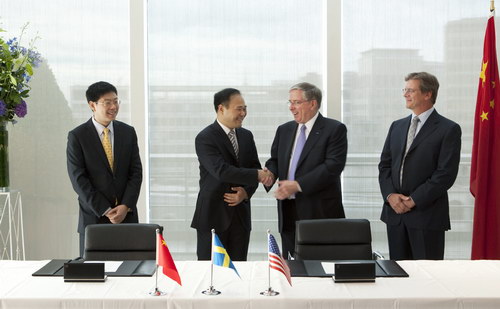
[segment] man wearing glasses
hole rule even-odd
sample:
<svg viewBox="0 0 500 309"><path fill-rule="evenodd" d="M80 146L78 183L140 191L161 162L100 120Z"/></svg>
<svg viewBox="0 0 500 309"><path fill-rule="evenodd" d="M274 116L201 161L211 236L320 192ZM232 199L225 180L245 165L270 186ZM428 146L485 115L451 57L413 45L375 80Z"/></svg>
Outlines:
<svg viewBox="0 0 500 309"><path fill-rule="evenodd" d="M461 140L461 129L458 124L438 114L434 107L438 92L439 84L436 77L426 72L408 74L405 79L406 83L403 93L406 103L406 107L412 111L412 115L392 122L381 156L379 167L379 183L384 202L381 219L387 226L387 230L390 258L394 260L406 260L423 259L440 260L444 259L445 231L450 228L449 204L447 191L453 184L457 176L460 158Z"/></svg>
<svg viewBox="0 0 500 309"><path fill-rule="evenodd" d="M138 198L142 180L142 168L137 141L137 136L134 128L122 122L115 120L119 110L120 104L115 87L107 82L100 81L89 86L86 92L87 102L94 115L88 121L69 132L67 146L67 169L73 187L78 196L79 206L79 216L78 231L80 235L80 256L83 256L85 233L85 227L90 224L109 223L115 224L124 223L138 223L138 218L136 205Z"/></svg>
<svg viewBox="0 0 500 309"><path fill-rule="evenodd" d="M281 235L283 255L290 257L294 255L295 235L295 222L299 220L327 218L345 218L342 202L340 176L345 165L347 152L347 130L345 125L336 120L323 117L319 111L322 97L321 90L310 83L303 82L290 87L288 105L294 119L278 127L271 149L271 157L266 163L266 167L274 174L274 179L264 183L269 191L275 179L279 177L278 188L274 191L278 202L279 230Z"/></svg>

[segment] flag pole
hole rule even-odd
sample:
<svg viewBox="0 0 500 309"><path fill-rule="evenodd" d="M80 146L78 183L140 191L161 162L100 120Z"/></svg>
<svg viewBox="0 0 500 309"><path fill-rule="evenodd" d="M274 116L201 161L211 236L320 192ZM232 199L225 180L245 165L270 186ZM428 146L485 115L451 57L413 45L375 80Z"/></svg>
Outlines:
<svg viewBox="0 0 500 309"><path fill-rule="evenodd" d="M268 261L268 289L262 292L260 292L261 295L266 296L275 296L279 294L279 292L273 290L271 286L270 279L270 273L271 267L269 255L270 234L270 231L268 228L267 233L268 255L267 253Z"/></svg>
<svg viewBox="0 0 500 309"><path fill-rule="evenodd" d="M270 265L269 254L267 254L268 262L268 284L269 290L272 290L270 280L270 272L271 268ZM269 239L270 231L268 228L267 233L267 238L268 242L267 242L269 245Z"/></svg>
<svg viewBox="0 0 500 309"><path fill-rule="evenodd" d="M158 289L158 281L159 261L159 249L160 251L159 244L159 239L160 229L156 229L156 275L155 273L156 280L155 287L153 291L149 292L149 295L152 296L161 296L166 295L166 293Z"/></svg>
<svg viewBox="0 0 500 309"><path fill-rule="evenodd" d="M490 12L494 12L495 10L494 4L494 0L491 0L490 3Z"/></svg>
<svg viewBox="0 0 500 309"><path fill-rule="evenodd" d="M212 235L211 254L211 271L210 284L209 288L201 292L206 295L219 295L221 292L217 290L213 287L213 270L214 262L213 264L214 254L214 250L213 250L215 242L215 231L213 228L211 231Z"/></svg>

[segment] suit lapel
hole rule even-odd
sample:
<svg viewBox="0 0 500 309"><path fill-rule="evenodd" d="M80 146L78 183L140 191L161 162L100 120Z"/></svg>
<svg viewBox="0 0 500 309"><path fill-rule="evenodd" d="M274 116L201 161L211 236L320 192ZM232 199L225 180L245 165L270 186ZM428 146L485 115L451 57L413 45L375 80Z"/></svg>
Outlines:
<svg viewBox="0 0 500 309"><path fill-rule="evenodd" d="M439 114L438 114L435 109L431 114L418 133L415 138L408 152L412 151L415 148L428 136L435 131L435 129L439 122Z"/></svg>
<svg viewBox="0 0 500 309"><path fill-rule="evenodd" d="M298 123L294 122L294 124L292 124L292 129L287 132L290 136L283 139L286 144L284 146L285 151L284 155L286 160L283 161L286 162L286 171L288 175L288 170L290 163L290 159L291 161L293 147L296 137Z"/></svg>
<svg viewBox="0 0 500 309"><path fill-rule="evenodd" d="M401 132L401 134L399 138L400 142L400 149L399 153L401 153L403 157L405 155L407 138L408 137L408 133L412 117L412 115L411 115L407 117L403 123L405 129L397 130L397 132Z"/></svg>
<svg viewBox="0 0 500 309"><path fill-rule="evenodd" d="M95 150L96 148L97 155L100 159L102 164L104 165L108 172L112 173L112 171L109 165L102 143L95 127L92 121L92 119L90 119L87 123L87 128L89 132L89 138L94 148Z"/></svg>
<svg viewBox="0 0 500 309"><path fill-rule="evenodd" d="M120 163L120 158L121 160L120 154L122 153L123 145L123 139L124 141L122 128L118 122L114 121L113 124L114 133L113 154L114 160L113 172L116 170Z"/></svg>
<svg viewBox="0 0 500 309"><path fill-rule="evenodd" d="M215 132L217 140L221 140L224 147L230 154L234 159L237 163L238 161L234 149L228 136L223 129L216 120L213 125L213 128ZM236 132L236 137L238 140L238 135ZM241 153L241 149L240 147L240 151Z"/></svg>

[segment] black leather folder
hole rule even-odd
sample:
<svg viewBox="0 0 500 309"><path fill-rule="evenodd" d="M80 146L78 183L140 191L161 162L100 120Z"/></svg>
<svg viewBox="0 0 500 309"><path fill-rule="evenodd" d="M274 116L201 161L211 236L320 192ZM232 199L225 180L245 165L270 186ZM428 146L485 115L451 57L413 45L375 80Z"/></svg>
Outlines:
<svg viewBox="0 0 500 309"><path fill-rule="evenodd" d="M70 259L53 259L48 263L31 275L34 276L63 276L63 271L64 271L63 267L65 263L67 263L71 261Z"/></svg>
<svg viewBox="0 0 500 309"><path fill-rule="evenodd" d="M329 262L333 263L338 262L367 262L366 260L338 261L328 260L330 261L310 260L287 260L287 263L290 269L292 277L330 277L334 275L333 268L331 273L325 273L325 272L321 264L323 262ZM396 261L392 260L375 260L375 269L376 277L407 277L409 276L404 270ZM369 260L372 262L374 260Z"/></svg>
<svg viewBox="0 0 500 309"><path fill-rule="evenodd" d="M382 269L385 274L384 278L385 277L409 277L408 273L394 260L376 260L378 267Z"/></svg>
<svg viewBox="0 0 500 309"><path fill-rule="evenodd" d="M155 260L125 260L119 267L116 272L106 272L105 275L112 277L128 277L145 276L143 277L151 276L155 273L156 269L156 264ZM32 276L63 276L64 272L64 263L83 263L83 260L72 260L54 259L32 274Z"/></svg>

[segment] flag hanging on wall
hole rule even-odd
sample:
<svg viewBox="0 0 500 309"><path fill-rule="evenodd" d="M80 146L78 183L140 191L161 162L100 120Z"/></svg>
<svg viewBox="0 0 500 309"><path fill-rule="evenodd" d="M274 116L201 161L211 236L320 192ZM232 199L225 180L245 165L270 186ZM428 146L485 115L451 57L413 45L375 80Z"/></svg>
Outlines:
<svg viewBox="0 0 500 309"><path fill-rule="evenodd" d="M494 16L488 19L484 43L483 57L479 79L478 91L474 121L474 132L471 164L470 191L475 198L474 207L474 216L471 259L500 259L500 136L500 85L497 61Z"/></svg>

